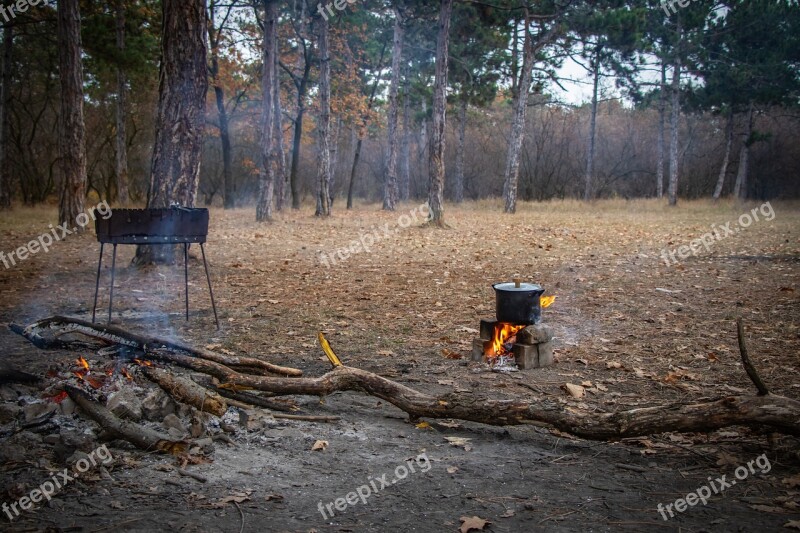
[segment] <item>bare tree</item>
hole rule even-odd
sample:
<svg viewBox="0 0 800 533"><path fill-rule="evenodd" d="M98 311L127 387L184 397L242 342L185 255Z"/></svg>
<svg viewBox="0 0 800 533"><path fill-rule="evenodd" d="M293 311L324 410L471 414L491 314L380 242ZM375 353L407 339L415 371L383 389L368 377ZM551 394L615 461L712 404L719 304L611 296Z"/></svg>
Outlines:
<svg viewBox="0 0 800 533"><path fill-rule="evenodd" d="M126 130L127 96L127 78L125 68L120 62L117 66L117 90L116 113L116 139L115 172L117 195L117 201L124 205L129 202L128 177L127 139ZM117 0L115 8L116 45L121 54L125 49L125 6L123 1Z"/></svg>
<svg viewBox="0 0 800 533"><path fill-rule="evenodd" d="M449 31L453 0L441 0L438 28L435 74L435 80L433 92L433 106L432 129L430 137L429 168L429 194L428 201L430 213L430 222L434 225L445 228L443 199L444 193L445 167L444 157L445 145L446 111L446 91L447 83Z"/></svg>
<svg viewBox="0 0 800 533"><path fill-rule="evenodd" d="M401 16L399 11L396 7L393 12L395 16L392 55L392 75L388 98L388 142L387 167L384 191L383 210L394 211L398 196L398 91L400 82L403 47L403 29Z"/></svg>
<svg viewBox="0 0 800 533"><path fill-rule="evenodd" d="M205 101L208 88L207 63L207 17L205 0L163 0L161 59L159 78L159 96L156 114L156 125L147 204L147 208L163 208L175 203L188 207L194 206L198 187L205 122ZM139 246L133 264L173 261L173 249L167 246Z"/></svg>
<svg viewBox="0 0 800 533"><path fill-rule="evenodd" d="M274 160L275 152L274 142L275 134L275 108L273 100L276 94L274 85L277 81L276 61L274 55L276 51L278 17L277 8L277 0L263 0L264 12L264 34L262 44L262 105L261 128L261 145L262 167L259 179L256 221L269 221L272 217L272 204L274 188L275 168Z"/></svg>
<svg viewBox="0 0 800 533"><path fill-rule="evenodd" d="M59 119L59 161L62 183L58 217L59 223L72 226L78 214L84 211L86 180L85 129L83 110L83 74L81 54L81 46L79 0L60 0L57 5L57 33L59 49L59 75L61 87L61 105ZM84 229L78 225L79 230Z"/></svg>
<svg viewBox="0 0 800 533"><path fill-rule="evenodd" d="M319 37L320 73L319 85L320 107L318 124L319 150L318 191L317 216L330 216L331 155L330 150L330 98L331 94L330 79L329 32L329 26L326 18L318 18Z"/></svg>

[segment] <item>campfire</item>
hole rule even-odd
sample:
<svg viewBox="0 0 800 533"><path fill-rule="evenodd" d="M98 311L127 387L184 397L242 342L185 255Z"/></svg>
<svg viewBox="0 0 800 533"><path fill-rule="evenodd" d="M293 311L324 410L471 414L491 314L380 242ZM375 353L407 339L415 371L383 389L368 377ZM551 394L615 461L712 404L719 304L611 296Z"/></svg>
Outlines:
<svg viewBox="0 0 800 533"><path fill-rule="evenodd" d="M495 370L512 370L542 367L552 364L552 334L549 328L541 324L541 310L553 304L556 296L542 296L544 290L540 285L523 283L516 277L513 283L501 283L493 286L496 292L496 321L480 320L480 337L473 341L473 360L485 362Z"/></svg>

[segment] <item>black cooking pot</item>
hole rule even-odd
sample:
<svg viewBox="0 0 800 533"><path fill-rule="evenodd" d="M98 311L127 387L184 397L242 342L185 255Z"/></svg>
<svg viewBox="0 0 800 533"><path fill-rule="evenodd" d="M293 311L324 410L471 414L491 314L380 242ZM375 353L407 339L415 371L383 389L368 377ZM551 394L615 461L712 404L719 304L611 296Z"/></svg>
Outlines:
<svg viewBox="0 0 800 533"><path fill-rule="evenodd" d="M544 291L540 285L528 283L521 283L519 279L515 279L514 282L500 283L492 285L496 292L496 318L500 322L531 325L539 322L541 314L540 298Z"/></svg>

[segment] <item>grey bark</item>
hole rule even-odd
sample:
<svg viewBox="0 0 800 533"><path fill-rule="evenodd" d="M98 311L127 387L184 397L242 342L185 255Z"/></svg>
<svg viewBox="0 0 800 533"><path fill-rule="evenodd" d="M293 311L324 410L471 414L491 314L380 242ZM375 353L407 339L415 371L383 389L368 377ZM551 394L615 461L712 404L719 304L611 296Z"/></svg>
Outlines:
<svg viewBox="0 0 800 533"><path fill-rule="evenodd" d="M465 146L466 128L468 104L468 98L465 91L461 96L459 103L457 140L456 150L454 194L454 200L457 204L463 202L464 196L465 153Z"/></svg>
<svg viewBox="0 0 800 533"><path fill-rule="evenodd" d="M176 203L186 207L194 206L198 187L205 123L205 104L208 87L207 64L207 17L205 0L163 0L161 59L159 78L159 96L155 124L155 134L147 204L147 208L164 208ZM138 265L155 262L172 262L174 249L167 246L139 246L133 263Z"/></svg>
<svg viewBox="0 0 800 533"><path fill-rule="evenodd" d="M753 128L754 108L753 101L749 106L746 122L746 128L743 137L742 145L740 150L738 171L734 189L734 197L738 199L745 199L748 193L747 188L747 183L750 145Z"/></svg>
<svg viewBox="0 0 800 533"><path fill-rule="evenodd" d="M734 115L732 107L728 112L725 131L726 139L725 149L723 159L718 178L713 195L713 200L718 200L721 196L728 168L733 139L734 129Z"/></svg>
<svg viewBox="0 0 800 533"><path fill-rule="evenodd" d="M274 160L275 108L273 100L275 93L274 85L277 75L274 55L276 49L278 17L277 10L277 0L263 0L264 12L264 34L262 44L262 103L261 126L261 145L262 167L259 177L258 196L256 211L256 221L271 221L275 176L275 169Z"/></svg>
<svg viewBox="0 0 800 533"><path fill-rule="evenodd" d="M429 165L429 186L428 205L430 212L430 223L441 227L445 227L443 198L444 192L445 168L444 156L445 150L446 106L446 93L447 83L449 31L453 0L441 0L439 17L436 55L435 78L433 93L433 113L430 140Z"/></svg>
<svg viewBox="0 0 800 533"><path fill-rule="evenodd" d="M11 125L10 114L12 73L13 45L13 28L9 23L3 30L2 74L0 76L1 87L0 85L0 209L11 207L12 190L11 167L9 163L9 149L11 145Z"/></svg>
<svg viewBox="0 0 800 533"><path fill-rule="evenodd" d="M596 124L598 104L598 91L600 71L600 52L598 48L593 61L593 86L589 135L588 142L584 189L584 201L588 201L592 198L593 192L592 192L594 173L595 143L596 137Z"/></svg>
<svg viewBox="0 0 800 533"><path fill-rule="evenodd" d="M680 84L681 58L679 48L680 39L682 38L681 33L680 19L678 19L677 25L678 43L676 49L673 65L673 69L671 85L671 109L670 132L670 154L668 198L668 202L671 207L677 205L677 196L679 172L679 132L680 110Z"/></svg>
<svg viewBox="0 0 800 533"><path fill-rule="evenodd" d="M274 69L275 77L273 85L274 89L273 101L274 109L274 140L276 169L275 180L275 207L276 211L281 211L284 206L286 198L286 186L288 178L286 164L286 157L282 124L282 112L279 70L279 54L278 39L275 39L273 53L275 61Z"/></svg>
<svg viewBox="0 0 800 533"><path fill-rule="evenodd" d="M118 64L117 69L116 131L116 143L115 174L118 203L124 205L129 202L128 177L127 139L126 130L127 100L127 77L124 65ZM125 7L123 2L118 0L115 7L116 45L121 54L125 49Z"/></svg>
<svg viewBox="0 0 800 533"><path fill-rule="evenodd" d="M411 155L410 144L410 100L408 88L407 86L403 96L403 114L402 125L403 131L401 149L401 164L399 190L401 201L408 201L410 194L410 159Z"/></svg>
<svg viewBox="0 0 800 533"><path fill-rule="evenodd" d="M524 138L525 119L527 107L527 101L531 83L532 70L534 61L534 49L530 31L530 22L526 12L524 43L523 48L523 63L519 83L513 99L513 111L511 133L507 155L504 177L504 185L505 213L515 213L516 207L520 156Z"/></svg>
<svg viewBox="0 0 800 533"><path fill-rule="evenodd" d="M297 108L294 124L294 129L292 147L292 153L289 179L292 202L292 209L300 209L299 169L302 140L303 122L305 114L305 101L311 70L311 63L305 33L307 13L307 4L306 0L300 0L299 29L295 31L300 44L301 53L297 56L297 64L298 70L301 60L303 64L302 76L293 76L297 92L296 104Z"/></svg>
<svg viewBox="0 0 800 533"><path fill-rule="evenodd" d="M331 173L330 144L330 80L329 29L328 22L323 18L318 19L319 32L320 75L319 84L320 106L318 125L319 156L318 181L319 185L318 196L317 216L330 216L330 189Z"/></svg>
<svg viewBox="0 0 800 533"><path fill-rule="evenodd" d="M383 210L394 211L399 196L397 163L398 159L398 93L400 81L401 62L403 50L403 28L400 12L395 8L394 13L395 18L394 27L392 55L392 74L388 98L388 151L386 165L387 171L384 189Z"/></svg>
<svg viewBox="0 0 800 533"><path fill-rule="evenodd" d="M669 205L673 206L677 204L677 193L679 173L678 171L679 155L679 148L678 144L679 140L680 102L679 87L680 69L681 67L680 58L676 58L673 68L673 75L671 91L671 108L670 131L670 147L669 170L668 201Z"/></svg>
<svg viewBox="0 0 800 533"><path fill-rule="evenodd" d="M62 182L58 218L59 224L65 224L69 227L73 227L78 214L84 212L86 181L85 129L83 109L83 72L82 68L79 0L60 0L57 5L57 36L59 52L59 74L61 89L61 104L59 118L59 164ZM79 231L84 228L77 226Z"/></svg>
<svg viewBox="0 0 800 533"><path fill-rule="evenodd" d="M656 183L656 194L659 199L663 198L664 184L665 148L665 138L664 131L666 120L666 92L667 88L666 77L666 73L667 65L666 60L662 60L661 67L661 76L660 91L658 109L657 156Z"/></svg>
<svg viewBox="0 0 800 533"><path fill-rule="evenodd" d="M339 144L342 121L341 117L337 117L331 138L330 148L331 152L331 156L329 194L329 201L330 209L333 209L335 194L336 175L339 161Z"/></svg>

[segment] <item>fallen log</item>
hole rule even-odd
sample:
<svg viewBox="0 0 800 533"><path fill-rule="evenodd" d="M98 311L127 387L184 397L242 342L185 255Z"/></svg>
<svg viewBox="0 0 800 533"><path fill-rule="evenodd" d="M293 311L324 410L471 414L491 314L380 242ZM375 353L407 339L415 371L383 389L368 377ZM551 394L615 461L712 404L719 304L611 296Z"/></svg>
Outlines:
<svg viewBox="0 0 800 533"><path fill-rule="evenodd" d="M162 369L151 367L141 367L141 371L147 378L155 383L169 395L179 402L192 406L202 412L206 412L222 417L227 410L227 403L220 395L205 388L186 377L174 375Z"/></svg>
<svg viewBox="0 0 800 533"><path fill-rule="evenodd" d="M146 451L156 451L168 454L177 455L186 451L189 445L183 441L174 441L148 428L127 420L120 419L104 406L91 399L87 393L76 387L66 385L64 389L71 399L91 418L96 422L113 437L125 440Z"/></svg>
<svg viewBox="0 0 800 533"><path fill-rule="evenodd" d="M39 348L63 348L69 346L70 342L59 339L49 339L41 335L45 330L54 330L56 337L71 333L77 333L112 344L116 344L143 351L159 348L166 349L198 358L211 361L234 368L243 368L249 371L261 370L274 374L289 376L302 376L302 370L277 365L255 358L223 355L209 350L189 347L169 340L152 337L145 337L114 326L96 324L78 319L59 316L54 316L36 322L26 327L10 324L9 329L25 337Z"/></svg>
<svg viewBox="0 0 800 533"><path fill-rule="evenodd" d="M338 391L358 391L383 399L409 414L413 418L451 418L499 426L527 424L549 427L587 439L612 440L669 432L707 432L734 425L753 426L766 426L785 433L800 436L800 401L775 395L755 396L728 396L714 400L687 404L680 403L632 409L610 413L580 412L556 401L547 399L525 400L501 400L473 394L450 393L439 396L430 395L366 371L342 365L317 378L288 378L257 376L242 374L220 363L162 349L149 348L143 357L170 363L216 377L223 382L281 395L314 395L322 397Z"/></svg>

